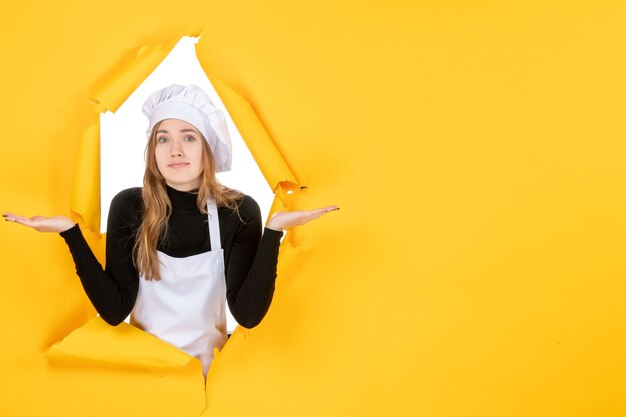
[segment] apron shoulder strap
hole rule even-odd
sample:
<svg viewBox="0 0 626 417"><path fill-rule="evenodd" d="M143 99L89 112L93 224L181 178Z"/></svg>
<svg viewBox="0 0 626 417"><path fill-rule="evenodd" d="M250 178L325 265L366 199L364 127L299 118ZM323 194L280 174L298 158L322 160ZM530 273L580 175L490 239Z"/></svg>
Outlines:
<svg viewBox="0 0 626 417"><path fill-rule="evenodd" d="M219 225L218 212L216 204L214 199L210 198L207 203L207 212L208 218L211 248L212 251L221 249L221 243Z"/></svg>

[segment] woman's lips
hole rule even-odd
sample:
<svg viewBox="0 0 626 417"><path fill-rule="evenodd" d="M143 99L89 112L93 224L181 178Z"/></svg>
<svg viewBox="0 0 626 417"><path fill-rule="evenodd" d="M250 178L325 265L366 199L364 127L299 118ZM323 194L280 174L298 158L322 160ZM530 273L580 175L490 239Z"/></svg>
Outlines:
<svg viewBox="0 0 626 417"><path fill-rule="evenodd" d="M186 166L190 164L189 163L179 162L181 163L176 163L168 164L168 167L175 168L181 168Z"/></svg>

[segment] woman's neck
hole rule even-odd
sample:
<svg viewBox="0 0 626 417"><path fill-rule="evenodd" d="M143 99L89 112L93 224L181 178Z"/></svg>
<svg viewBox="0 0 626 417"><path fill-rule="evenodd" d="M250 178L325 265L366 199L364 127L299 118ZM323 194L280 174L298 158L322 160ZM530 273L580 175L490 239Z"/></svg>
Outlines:
<svg viewBox="0 0 626 417"><path fill-rule="evenodd" d="M166 190L167 194L170 199L173 209L179 210L190 211L197 211L197 190L185 191L181 191L173 188L166 184Z"/></svg>

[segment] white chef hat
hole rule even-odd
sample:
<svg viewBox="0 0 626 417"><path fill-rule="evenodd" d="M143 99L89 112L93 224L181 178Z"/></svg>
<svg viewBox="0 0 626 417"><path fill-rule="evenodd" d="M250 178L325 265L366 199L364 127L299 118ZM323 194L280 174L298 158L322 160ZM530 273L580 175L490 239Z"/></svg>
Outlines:
<svg viewBox="0 0 626 417"><path fill-rule="evenodd" d="M207 141L215 157L216 165L216 172L223 172L231 169L232 155L232 147L224 113L216 108L206 93L197 86L191 84L187 86L172 85L162 89L150 95L143 105L142 110L149 121L149 126L147 131L148 137L154 126L160 121L171 118L182 120L191 124L199 130Z"/></svg>

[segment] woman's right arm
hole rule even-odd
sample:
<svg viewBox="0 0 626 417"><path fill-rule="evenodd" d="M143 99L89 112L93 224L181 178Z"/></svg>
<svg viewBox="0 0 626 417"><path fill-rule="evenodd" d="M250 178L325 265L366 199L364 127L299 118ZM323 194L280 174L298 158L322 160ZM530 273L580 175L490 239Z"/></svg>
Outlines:
<svg viewBox="0 0 626 417"><path fill-rule="evenodd" d="M106 250L106 266L104 270L91 250L77 225L61 234L67 243L75 263L77 273L87 295L97 311L106 322L112 325L116 325L120 323L129 315L133 308L137 297L139 282L138 273L133 263L132 256L137 217L137 189L129 189L121 192L112 200L107 223Z"/></svg>
<svg viewBox="0 0 626 417"><path fill-rule="evenodd" d="M139 282L138 274L132 260L132 253L137 212L137 188L120 192L112 201L108 219L106 243L106 266L104 270L87 243L78 225L69 226L72 222L64 216L47 217L37 216L29 219L11 214L4 214L7 219L33 228L38 231L59 232L67 244L73 258L78 276L89 299L102 318L111 325L118 325L132 312L137 295Z"/></svg>

